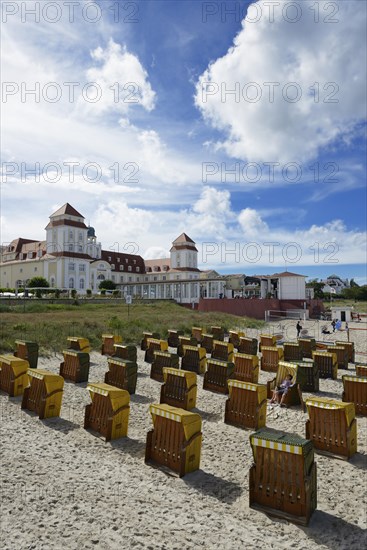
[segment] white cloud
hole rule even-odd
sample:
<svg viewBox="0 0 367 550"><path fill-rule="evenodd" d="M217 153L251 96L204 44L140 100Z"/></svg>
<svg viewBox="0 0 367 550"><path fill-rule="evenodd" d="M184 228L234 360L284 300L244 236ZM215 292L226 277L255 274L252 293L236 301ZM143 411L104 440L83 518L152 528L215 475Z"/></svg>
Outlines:
<svg viewBox="0 0 367 550"><path fill-rule="evenodd" d="M86 70L86 81L97 84L101 91L101 100L95 103L79 103L90 112L97 114L104 114L109 111L118 112L124 114L128 113L131 109L139 105L148 111L152 111L155 107L156 95L148 80L148 74L142 65L137 56L129 52L126 47L119 44L110 39L108 45L105 49L99 46L90 53L96 65Z"/></svg>
<svg viewBox="0 0 367 550"><path fill-rule="evenodd" d="M170 256L169 250L167 250L159 246L152 246L148 248L147 248L143 255L144 259L148 260L153 259L162 259L169 258Z"/></svg>
<svg viewBox="0 0 367 550"><path fill-rule="evenodd" d="M180 213L184 220L186 226L190 228L190 231L198 236L205 238L207 236L219 238L225 234L227 221L231 218L230 193L227 191L220 191L211 187L204 187L200 196L193 205L190 211L183 211Z"/></svg>
<svg viewBox="0 0 367 550"><path fill-rule="evenodd" d="M219 145L231 156L250 161L277 162L304 161L316 156L320 148L330 145L335 139L345 135L352 136L355 125L365 117L366 84L364 73L366 50L360 46L365 41L365 17L366 3L353 0L338 1L337 23L323 22L331 6L337 3L318 2L320 13L319 24L314 21L315 1L305 0L301 3L302 15L298 23L289 23L282 15L282 8L288 3L284 0L274 2L274 22L269 22L269 2L258 0L257 5L263 15L256 24L243 20L243 28L234 39L234 44L224 56L212 62L197 82L195 101L205 120L215 128L221 130L226 137ZM269 101L271 86L263 83L280 83L274 87L274 102ZM315 98L315 93L310 90L316 81L319 85L319 102ZM293 103L284 99L282 92L291 99L302 93L300 100ZM234 94L225 95L225 90L234 90L237 86L240 91L237 98ZM293 85L285 88L289 83L296 83L298 91ZM258 96L258 102L250 102ZM250 82L256 85L246 87Z"/></svg>
<svg viewBox="0 0 367 550"><path fill-rule="evenodd" d="M263 235L268 232L269 229L267 224L263 221L257 211L249 208L246 208L239 213L238 219L240 226L244 233L247 237L252 238L262 234Z"/></svg>

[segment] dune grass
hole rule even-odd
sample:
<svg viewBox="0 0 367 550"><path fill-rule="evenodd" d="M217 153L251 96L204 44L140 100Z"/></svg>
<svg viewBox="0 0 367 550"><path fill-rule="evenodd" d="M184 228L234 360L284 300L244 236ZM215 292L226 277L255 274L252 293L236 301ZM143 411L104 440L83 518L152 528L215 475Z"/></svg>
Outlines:
<svg viewBox="0 0 367 550"><path fill-rule="evenodd" d="M93 349L100 350L102 333L112 333L121 335L125 343L140 343L143 331L159 332L162 338L167 338L168 329L181 330L190 335L192 326L198 326L209 329L211 325L221 326L227 330L235 329L260 328L265 324L261 321L217 312L204 313L182 307L174 303L157 301L153 303L134 304L128 308L126 304L108 303L104 304L82 303L78 305L27 303L23 312L23 305L15 306L2 311L0 322L0 353L12 352L14 348L14 341L19 338L38 342L41 354L49 354L62 351L66 346L68 336L78 336L88 338Z"/></svg>

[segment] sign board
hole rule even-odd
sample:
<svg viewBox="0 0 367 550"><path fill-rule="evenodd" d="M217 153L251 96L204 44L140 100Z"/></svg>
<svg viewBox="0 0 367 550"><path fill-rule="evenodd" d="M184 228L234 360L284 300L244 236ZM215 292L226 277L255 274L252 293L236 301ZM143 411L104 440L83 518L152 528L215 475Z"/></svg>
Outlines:
<svg viewBox="0 0 367 550"><path fill-rule="evenodd" d="M132 303L132 297L131 295L127 295L125 298L126 302L127 305L131 305Z"/></svg>

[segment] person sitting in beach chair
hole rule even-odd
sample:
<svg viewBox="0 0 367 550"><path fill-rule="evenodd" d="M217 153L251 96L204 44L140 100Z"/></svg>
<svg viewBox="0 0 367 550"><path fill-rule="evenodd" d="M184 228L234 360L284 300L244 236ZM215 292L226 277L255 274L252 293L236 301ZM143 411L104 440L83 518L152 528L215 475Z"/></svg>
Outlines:
<svg viewBox="0 0 367 550"><path fill-rule="evenodd" d="M325 324L322 328L321 333L324 334L330 334L332 333L328 330L326 325Z"/></svg>
<svg viewBox="0 0 367 550"><path fill-rule="evenodd" d="M282 406L286 395L290 386L292 386L292 378L293 378L291 374L288 374L283 382L273 390L273 395L270 404L272 404L276 402Z"/></svg>

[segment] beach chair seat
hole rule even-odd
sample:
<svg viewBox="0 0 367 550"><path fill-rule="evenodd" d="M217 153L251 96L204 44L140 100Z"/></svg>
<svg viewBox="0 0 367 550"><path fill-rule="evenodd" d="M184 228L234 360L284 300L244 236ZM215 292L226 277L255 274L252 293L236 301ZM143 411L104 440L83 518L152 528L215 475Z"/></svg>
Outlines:
<svg viewBox="0 0 367 550"><path fill-rule="evenodd" d="M284 354L284 361L298 361L302 360L302 349L299 343L284 342L283 346Z"/></svg>
<svg viewBox="0 0 367 550"><path fill-rule="evenodd" d="M355 407L353 403L344 403L334 399L314 397L305 400L309 418L306 422L306 438L312 441L315 447L320 453L335 457L348 459L357 452L357 425L355 417Z"/></svg>
<svg viewBox="0 0 367 550"><path fill-rule="evenodd" d="M197 375L192 372L165 367L163 369L164 383L161 388L160 401L161 404L166 404L186 410L190 410L196 406L197 390Z"/></svg>
<svg viewBox="0 0 367 550"><path fill-rule="evenodd" d="M29 384L27 372L29 368L29 364L27 360L11 355L0 355L0 389L9 395L9 397L15 397L23 394L24 390Z"/></svg>
<svg viewBox="0 0 367 550"><path fill-rule="evenodd" d="M75 351L73 350L64 350L63 353L64 361L60 363L59 374L65 379L71 380L76 383L79 383L88 381L90 365L90 357L89 353Z"/></svg>
<svg viewBox="0 0 367 550"><path fill-rule="evenodd" d="M229 397L226 402L225 409L225 415L224 422L235 426L257 430L266 425L267 390L265 385L255 384L232 379L228 381Z"/></svg>
<svg viewBox="0 0 367 550"><path fill-rule="evenodd" d="M335 353L325 352L321 352L317 351L313 353L313 359L314 363L318 366L319 372L319 377L325 379L331 378L336 380L338 371L337 357Z"/></svg>
<svg viewBox="0 0 367 550"><path fill-rule="evenodd" d="M102 339L101 354L104 355L108 355L113 356L115 353L115 347L114 349L115 344L121 344L122 342L122 337L118 335L108 334L102 334Z"/></svg>
<svg viewBox="0 0 367 550"><path fill-rule="evenodd" d="M254 383L258 383L259 371L259 360L257 355L250 355L238 353L235 352L233 361L234 363L234 370L230 378L246 382Z"/></svg>
<svg viewBox="0 0 367 550"><path fill-rule="evenodd" d="M211 358L231 362L233 361L234 347L232 343L214 340L213 344L213 348L211 354Z"/></svg>
<svg viewBox="0 0 367 550"><path fill-rule="evenodd" d="M238 349L240 345L240 339L241 337L245 337L245 333L242 331L231 331L233 330L229 331L229 336L228 340L232 345L233 343L234 348L238 350Z"/></svg>
<svg viewBox="0 0 367 550"><path fill-rule="evenodd" d="M91 349L91 347L88 339L87 338L77 337L69 337L67 338L68 348L77 351L88 353L90 353Z"/></svg>
<svg viewBox="0 0 367 550"><path fill-rule="evenodd" d="M183 357L184 353L183 349L185 345L193 346L197 346L198 342L196 338L191 336L192 337L186 336L179 336L179 343L177 347L177 354L179 357Z"/></svg>
<svg viewBox="0 0 367 550"><path fill-rule="evenodd" d="M242 354L251 355L257 355L258 351L258 341L256 338L240 337L240 344L238 348L238 352Z"/></svg>
<svg viewBox="0 0 367 550"><path fill-rule="evenodd" d="M355 363L355 347L354 342L339 341L335 341L335 345L344 347L348 352L348 362L353 363Z"/></svg>
<svg viewBox="0 0 367 550"><path fill-rule="evenodd" d="M14 356L25 360L29 362L29 368L37 368L38 361L39 347L38 343L29 341L21 340L15 340L16 349L14 352Z"/></svg>
<svg viewBox="0 0 367 550"><path fill-rule="evenodd" d="M327 348L327 352L336 354L338 368L344 369L348 370L349 356L349 351L343 346L332 345Z"/></svg>
<svg viewBox="0 0 367 550"><path fill-rule="evenodd" d="M210 329L209 333L212 335L214 340L220 341L224 341L224 335L225 333L224 328L217 326L211 326Z"/></svg>
<svg viewBox="0 0 367 550"><path fill-rule="evenodd" d="M356 376L359 377L367 377L367 365L363 364L356 364Z"/></svg>
<svg viewBox="0 0 367 550"><path fill-rule="evenodd" d="M310 519L317 506L317 483L316 464L314 460L314 451L312 442L295 435L264 428L250 435L250 440L254 461L249 473L249 498L250 508L262 511L268 515L284 519L302 525L308 525Z"/></svg>
<svg viewBox="0 0 367 550"><path fill-rule="evenodd" d="M202 327L192 327L191 332L191 336L196 339L196 340L198 344L201 343L204 330Z"/></svg>
<svg viewBox="0 0 367 550"><path fill-rule="evenodd" d="M319 392L319 372L318 365L312 360L305 361L305 359L301 361L291 361L291 363L295 363L298 368L299 377L301 390L309 392Z"/></svg>
<svg viewBox="0 0 367 550"><path fill-rule="evenodd" d="M148 338L147 341L147 348L145 352L145 356L144 358L145 362L150 363L150 364L153 362L154 358L154 352L157 351L168 351L168 341L152 338Z"/></svg>
<svg viewBox="0 0 367 550"><path fill-rule="evenodd" d="M316 350L316 340L313 338L299 338L298 341L302 351L302 355L301 359L303 358L307 358L312 359L312 352Z"/></svg>
<svg viewBox="0 0 367 550"><path fill-rule="evenodd" d="M127 391L131 394L135 394L136 390L137 381L138 367L136 363L128 360L117 357L109 357L107 360L109 370L105 373L104 382L110 385Z"/></svg>
<svg viewBox="0 0 367 550"><path fill-rule="evenodd" d="M347 375L342 375L343 388L342 401L354 403L355 409L357 415L367 416L367 377L355 377Z"/></svg>
<svg viewBox="0 0 367 550"><path fill-rule="evenodd" d="M211 354L213 349L214 341L214 336L211 334L204 333L202 336L201 345L206 351L206 353Z"/></svg>
<svg viewBox="0 0 367 550"><path fill-rule="evenodd" d="M143 332L143 337L141 343L141 349L142 351L146 351L148 347L148 343L147 342L148 338L160 339L160 334L156 332Z"/></svg>
<svg viewBox="0 0 367 550"><path fill-rule="evenodd" d="M124 359L130 361L134 363L137 363L137 347L134 345L129 345L115 344L114 347L114 352L113 357L118 358Z"/></svg>
<svg viewBox="0 0 367 550"><path fill-rule="evenodd" d="M204 375L203 385L203 389L224 394L228 394L228 381L233 372L234 368L234 364L232 362L216 359L207 359L207 369Z"/></svg>
<svg viewBox="0 0 367 550"><path fill-rule="evenodd" d="M289 387L284 399L283 404L286 406L304 405L302 395L301 387L303 382L302 377L302 372L298 368L297 364L281 361L280 360L277 373L275 378L267 382L267 395L270 400L273 395L273 391L284 381L287 375L292 375L292 385Z"/></svg>
<svg viewBox="0 0 367 550"><path fill-rule="evenodd" d="M84 428L97 432L104 436L106 442L112 440L127 436L130 407L130 395L128 391L103 383L91 383L86 387L89 391L92 403L88 404L85 409Z"/></svg>
<svg viewBox="0 0 367 550"><path fill-rule="evenodd" d="M269 347L276 347L277 343L277 339L275 335L265 334L260 334L259 352L260 351L262 351L262 346Z"/></svg>
<svg viewBox="0 0 367 550"><path fill-rule="evenodd" d="M200 465L200 460L202 439L201 426L202 423L200 415L178 408L172 407L166 404L155 404L150 406L150 411L152 418L154 428L147 433L145 460L147 463L151 462L168 468L173 471L181 477L198 469Z"/></svg>
<svg viewBox="0 0 367 550"><path fill-rule="evenodd" d="M169 346L178 348L177 347L179 344L179 336L183 335L183 331L181 330L168 330L168 334L167 341Z"/></svg>
<svg viewBox="0 0 367 550"><path fill-rule="evenodd" d="M44 419L59 416L61 408L64 384L64 378L61 376L42 369L28 369L29 386L24 389L21 408L29 410L37 413L40 419Z"/></svg>
<svg viewBox="0 0 367 550"><path fill-rule="evenodd" d="M204 373L206 369L206 352L205 348L201 347L192 346L184 345L183 350L184 354L181 360L181 369L186 370L200 374Z"/></svg>
<svg viewBox="0 0 367 550"><path fill-rule="evenodd" d="M260 364L261 370L268 372L277 372L279 363L284 357L284 352L282 347L271 346L262 346Z"/></svg>
<svg viewBox="0 0 367 550"><path fill-rule="evenodd" d="M164 378L163 371L163 367L168 367L172 369L179 369L179 357L177 354L173 354L166 351L154 351L154 359L151 365L150 378L163 383Z"/></svg>

